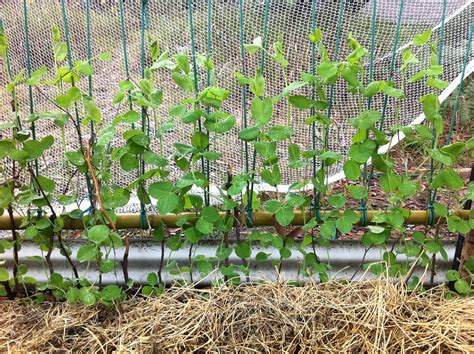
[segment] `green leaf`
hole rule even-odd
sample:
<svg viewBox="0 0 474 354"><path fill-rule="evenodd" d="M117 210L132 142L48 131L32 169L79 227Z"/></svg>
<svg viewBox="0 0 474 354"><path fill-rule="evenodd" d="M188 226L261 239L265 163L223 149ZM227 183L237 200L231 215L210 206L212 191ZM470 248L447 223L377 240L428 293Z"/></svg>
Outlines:
<svg viewBox="0 0 474 354"><path fill-rule="evenodd" d="M387 172L387 173L382 174L379 179L379 181L383 191L387 193L394 192L396 191L401 182L400 177L396 174L391 172Z"/></svg>
<svg viewBox="0 0 474 354"><path fill-rule="evenodd" d="M270 130L268 133L268 135L272 140L277 141L282 141L286 140L291 137L294 131L293 129L287 126L285 126L277 125L270 128Z"/></svg>
<svg viewBox="0 0 474 354"><path fill-rule="evenodd" d="M425 241L425 235L422 233L418 231L414 231L412 236L414 241L420 244L423 244Z"/></svg>
<svg viewBox="0 0 474 354"><path fill-rule="evenodd" d="M455 270L450 270L445 273L445 275L447 280L450 281L456 281L461 278L460 277L459 272Z"/></svg>
<svg viewBox="0 0 474 354"><path fill-rule="evenodd" d="M264 95L265 87L265 80L260 70L257 70L257 71L254 78L250 80L250 84L249 87L251 91L255 96L260 97Z"/></svg>
<svg viewBox="0 0 474 354"><path fill-rule="evenodd" d="M4 268L0 268L0 280L1 282L8 281L8 280L10 276L8 270Z"/></svg>
<svg viewBox="0 0 474 354"><path fill-rule="evenodd" d="M294 217L294 213L293 208L289 207L290 206L285 206L277 211L275 215L276 217L277 222L282 226L287 226L290 224Z"/></svg>
<svg viewBox="0 0 474 354"><path fill-rule="evenodd" d="M353 144L350 148L348 153L350 158L357 162L361 164L366 163L370 157L374 152L376 149L376 143L372 140L368 139L361 143L359 143Z"/></svg>
<svg viewBox="0 0 474 354"><path fill-rule="evenodd" d="M468 295L469 294L471 290L471 286L470 285L467 281L463 279L460 279L456 281L454 285L455 290L460 294L464 295Z"/></svg>
<svg viewBox="0 0 474 354"><path fill-rule="evenodd" d="M300 158L301 154L300 147L296 144L293 143L289 145L289 155L288 155L290 162L298 161Z"/></svg>
<svg viewBox="0 0 474 354"><path fill-rule="evenodd" d="M79 290L79 300L86 306L91 306L95 304L96 302L96 298L95 296L88 288L84 287L80 289Z"/></svg>
<svg viewBox="0 0 474 354"><path fill-rule="evenodd" d="M312 34L309 35L309 37L310 41L314 43L318 43L322 40L323 34L320 28L315 28L315 29Z"/></svg>
<svg viewBox="0 0 474 354"><path fill-rule="evenodd" d="M435 176L431 185L431 188L435 189L443 187L453 190L459 190L463 188L464 184L462 179L456 171L446 168L442 170Z"/></svg>
<svg viewBox="0 0 474 354"><path fill-rule="evenodd" d="M279 252L282 259L286 259L290 258L292 253L290 249L286 247L283 247L279 249Z"/></svg>
<svg viewBox="0 0 474 354"><path fill-rule="evenodd" d="M55 62L56 61L59 62L65 59L67 55L67 51L68 52L66 43L62 42L56 43L53 49Z"/></svg>
<svg viewBox="0 0 474 354"><path fill-rule="evenodd" d="M228 258L232 253L233 249L231 248L226 247L222 245L216 249L216 257L220 260L224 260Z"/></svg>
<svg viewBox="0 0 474 354"><path fill-rule="evenodd" d="M85 160L83 154L79 151L69 151L64 154L70 163L76 166L81 166L85 164Z"/></svg>
<svg viewBox="0 0 474 354"><path fill-rule="evenodd" d="M257 137L260 131L260 127L258 126L254 126L256 127L251 127L245 128L240 131L239 130L238 137L241 139L247 141L255 140Z"/></svg>
<svg viewBox="0 0 474 354"><path fill-rule="evenodd" d="M254 140L253 144L257 153L263 157L266 158L270 158L275 156L277 147L276 142L255 141Z"/></svg>
<svg viewBox="0 0 474 354"><path fill-rule="evenodd" d="M349 218L345 217L339 217L336 221L336 226L339 231L343 234L348 233L352 230L353 224Z"/></svg>
<svg viewBox="0 0 474 354"><path fill-rule="evenodd" d="M137 169L139 164L137 159L136 156L129 153L125 153L120 159L120 165L123 170L127 172Z"/></svg>
<svg viewBox="0 0 474 354"><path fill-rule="evenodd" d="M265 210L273 214L275 214L282 206L281 202L277 200L269 200L265 202L263 206Z"/></svg>
<svg viewBox="0 0 474 354"><path fill-rule="evenodd" d="M252 44L244 44L244 48L246 49L249 54L254 54L258 52L258 51L262 49L262 38L259 36L253 40Z"/></svg>
<svg viewBox="0 0 474 354"><path fill-rule="evenodd" d="M317 73L327 82L331 82L336 78L338 71L338 67L337 63L333 62L322 62L324 63L318 65L317 68Z"/></svg>
<svg viewBox="0 0 474 354"><path fill-rule="evenodd" d="M290 96L288 99L289 103L299 109L307 109L311 108L312 104L312 100L307 98L307 97L300 95L296 95L294 96Z"/></svg>
<svg viewBox="0 0 474 354"><path fill-rule="evenodd" d="M190 124L196 122L200 119L201 115L202 114L198 111L192 111L187 113L182 116L181 121L186 124Z"/></svg>
<svg viewBox="0 0 474 354"><path fill-rule="evenodd" d="M259 262L263 262L267 260L269 256L270 255L264 252L258 252L255 258L256 261Z"/></svg>
<svg viewBox="0 0 474 354"><path fill-rule="evenodd" d="M157 204L158 211L162 214L167 214L172 212L178 207L179 203L179 198L175 193L169 192L165 192L167 193L162 193L158 199Z"/></svg>
<svg viewBox="0 0 474 354"><path fill-rule="evenodd" d="M209 222L213 223L217 222L220 218L219 211L217 208L213 207L204 207L202 210L201 214L203 218Z"/></svg>
<svg viewBox="0 0 474 354"><path fill-rule="evenodd" d="M95 225L90 229L88 230L87 235L88 239L96 244L100 244L108 239L110 233L110 229L105 225Z"/></svg>
<svg viewBox="0 0 474 354"><path fill-rule="evenodd" d="M94 74L94 70L92 66L86 61L77 61L75 65L75 70L78 71L76 72L85 76L90 76Z"/></svg>
<svg viewBox="0 0 474 354"><path fill-rule="evenodd" d="M199 150L203 150L209 146L209 137L206 133L197 131L193 134L191 140L193 148L194 147Z"/></svg>
<svg viewBox="0 0 474 354"><path fill-rule="evenodd" d="M121 288L117 285L113 284L109 284L111 285L108 285L104 288L103 289L100 294L102 300L106 302L112 302L121 299L123 294Z"/></svg>
<svg viewBox="0 0 474 354"><path fill-rule="evenodd" d="M95 104L92 98L88 96L83 96L83 102L87 120L90 120L96 124L99 124L101 120L102 115L99 109Z"/></svg>
<svg viewBox="0 0 474 354"><path fill-rule="evenodd" d="M203 234L207 235L211 233L213 229L213 223L208 221L203 218L199 218L196 224L196 226L197 230Z"/></svg>
<svg viewBox="0 0 474 354"><path fill-rule="evenodd" d="M474 256L470 256L464 263L464 268L470 272L474 272Z"/></svg>
<svg viewBox="0 0 474 354"><path fill-rule="evenodd" d="M36 177L42 189L46 192L53 192L55 188L55 182L52 180L46 177L40 175Z"/></svg>
<svg viewBox="0 0 474 354"><path fill-rule="evenodd" d="M349 180L353 181L358 179L361 175L360 165L356 162L352 160L348 160L343 164L343 169L344 173L348 180Z"/></svg>
<svg viewBox="0 0 474 354"><path fill-rule="evenodd" d="M273 109L273 104L270 98L261 99L258 97L254 97L251 104L251 108L252 116L256 123L261 126L265 125L272 119Z"/></svg>
<svg viewBox="0 0 474 354"><path fill-rule="evenodd" d="M147 275L147 283L152 286L154 286L158 284L159 280L157 274L154 272L152 272Z"/></svg>
<svg viewBox="0 0 474 354"><path fill-rule="evenodd" d="M365 97L372 97L381 92L384 88L386 84L386 82L382 81L371 81L364 90L363 95Z"/></svg>
<svg viewBox="0 0 474 354"><path fill-rule="evenodd" d="M98 55L98 59L103 60L101 61L106 61L111 60L113 56L112 55L111 53L107 52L103 52Z"/></svg>
<svg viewBox="0 0 474 354"><path fill-rule="evenodd" d="M115 132L115 126L112 125L99 130L98 135L98 139L96 144L99 146L105 146L109 144L112 140L114 136Z"/></svg>
<svg viewBox="0 0 474 354"><path fill-rule="evenodd" d="M56 104L61 107L66 109L70 107L72 104L72 102L69 96L65 95L58 95L55 99Z"/></svg>
<svg viewBox="0 0 474 354"><path fill-rule="evenodd" d="M328 202L332 207L337 208L341 208L345 206L346 200L343 194L338 194L330 196L329 195Z"/></svg>
<svg viewBox="0 0 474 354"><path fill-rule="evenodd" d="M425 243L424 246L427 251L432 253L435 254L439 252L441 247L437 242L431 241L429 241Z"/></svg>
<svg viewBox="0 0 474 354"><path fill-rule="evenodd" d="M77 254L77 259L81 262L94 260L98 253L98 251L97 246L94 244L87 244L80 247Z"/></svg>
<svg viewBox="0 0 474 354"><path fill-rule="evenodd" d="M123 123L132 124L137 123L140 119L141 121L141 116L138 112L131 110L123 114L121 121Z"/></svg>
<svg viewBox="0 0 474 354"><path fill-rule="evenodd" d="M375 123L379 121L381 117L381 113L377 111L371 110L366 110L360 114L360 116L353 120L353 126L359 129L369 129L373 127Z"/></svg>
<svg viewBox="0 0 474 354"><path fill-rule="evenodd" d="M250 257L252 252L251 246L249 243L243 242L244 243L239 243L239 244L235 246L235 252L238 257L242 259L246 259Z"/></svg>
<svg viewBox="0 0 474 354"><path fill-rule="evenodd" d="M201 240L202 236L206 234L207 233L202 233L194 227L193 227L186 229L184 232L186 240L193 244L196 244Z"/></svg>
<svg viewBox="0 0 474 354"><path fill-rule="evenodd" d="M420 34L415 35L413 39L413 45L418 46L422 46L426 44L430 39L432 31L430 29Z"/></svg>

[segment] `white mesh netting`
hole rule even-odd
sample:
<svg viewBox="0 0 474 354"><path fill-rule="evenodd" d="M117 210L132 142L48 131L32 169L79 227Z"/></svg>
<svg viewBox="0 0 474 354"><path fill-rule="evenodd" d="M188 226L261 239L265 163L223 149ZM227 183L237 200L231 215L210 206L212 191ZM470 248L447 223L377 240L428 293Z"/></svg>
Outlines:
<svg viewBox="0 0 474 354"><path fill-rule="evenodd" d="M228 164L236 172L244 169L244 148L236 133L243 127L241 87L234 76L234 71L242 71L239 36L239 0L212 0L212 55L216 69L216 84L233 92L223 108L237 117L237 126L217 142L217 148L223 155L220 160L211 163L211 182L219 184L224 179ZM118 110L110 104L117 90L117 84L125 78L118 0L91 0L91 38L93 56L105 51L113 54L113 61L94 63L96 72L93 78L93 96L102 111L104 121L112 121ZM311 0L271 0L269 4L267 44L269 48L281 35L289 62L289 82L299 80L300 72L310 72L311 53L308 35L311 31ZM191 50L187 0L148 0L148 7L150 32L158 41L162 50L169 50L171 54ZM442 79L453 83L462 70L474 8L472 0L447 0L444 45L442 55L445 69ZM32 70L45 65L50 69L53 64L52 55L51 26L56 25L64 32L60 0L27 0ZM407 45L414 35L433 28L432 38L439 38L444 0L405 0L401 26L399 49ZM400 4L399 0L377 0L374 80L387 79ZM14 74L26 67L26 56L23 5L21 0L0 0L0 12L8 39L11 68ZM331 129L329 143L331 149L346 155L353 131L347 120L358 113L358 100L345 91L344 83L335 89L334 107L332 117L336 123ZM346 38L350 31L366 48L370 48L373 0L345 0L342 26L341 59L347 54ZM133 80L140 77L140 17L141 0L125 0L124 5L130 73ZM85 0L66 0L73 59L87 59ZM324 44L333 55L339 11L339 0L316 0L317 25L324 32ZM265 6L265 0L244 0L243 4L245 43L251 43L255 37L262 35ZM407 87L407 98L403 103L398 124L405 125L414 121L422 113L418 98L427 93L427 86L414 84ZM197 53L205 53L208 24L208 0L193 0L193 10ZM40 163L40 168L55 179L61 189L67 182L62 159L63 145L55 144ZM164 93L164 102L158 113L168 119L168 110L183 97L168 73L163 73L156 78ZM311 128L304 123L309 113L293 110L292 124L296 132L294 140L303 149L311 149ZM279 94L284 86L280 69L275 62L267 57L265 69L267 95ZM171 134L165 137L166 151L173 152L173 142L188 142L191 130L179 123ZM0 79L0 121L10 120L10 99L5 90L6 79L2 72ZM282 165L282 184L288 185L297 179L311 176L311 167L295 170ZM60 130L51 123L41 121L36 126L38 136L53 135L59 140ZM28 117L28 92L24 87L19 93L22 120ZM273 124L286 124L286 108L282 102L275 109ZM114 170L115 182L122 186L131 181L136 175ZM34 91L34 108L37 111L55 108ZM77 148L77 140L73 127L68 125L65 131L67 138L67 149ZM394 124L395 108L389 99L385 129ZM260 56L246 56L247 73L253 73ZM424 49L418 54L422 66L429 60L429 49ZM373 109L381 109L383 97L376 97L372 103ZM206 73L202 71L199 76L199 88L205 87ZM330 172L334 176L340 176L341 165L335 165ZM74 181L81 195L85 193L83 181ZM472 71L473 51L468 58L468 73ZM281 145L281 155L287 155L287 146ZM396 73L392 80L399 86L400 78ZM87 93L87 81L78 84ZM83 127L84 137L88 136L88 127ZM177 175L179 169L172 167L172 173ZM400 66L399 56L395 68Z"/></svg>

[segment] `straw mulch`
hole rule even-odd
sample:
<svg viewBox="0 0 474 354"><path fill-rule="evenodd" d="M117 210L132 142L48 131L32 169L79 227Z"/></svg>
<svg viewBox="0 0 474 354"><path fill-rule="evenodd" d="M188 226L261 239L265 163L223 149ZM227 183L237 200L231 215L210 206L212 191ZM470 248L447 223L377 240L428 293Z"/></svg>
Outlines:
<svg viewBox="0 0 474 354"><path fill-rule="evenodd" d="M425 351L464 352L474 351L474 298L445 299L446 291L440 288L421 294L409 293L400 286L381 280L374 280L342 285L336 282L295 288L283 283L268 283L196 290L190 287L175 287L168 290L159 298L129 300L114 308L98 305L90 308L62 303L35 305L19 301L0 303L0 351L46 351L61 350L77 352L108 352L117 351L162 352L204 351L217 352L306 352L323 351L327 352L362 351L366 352Z"/></svg>

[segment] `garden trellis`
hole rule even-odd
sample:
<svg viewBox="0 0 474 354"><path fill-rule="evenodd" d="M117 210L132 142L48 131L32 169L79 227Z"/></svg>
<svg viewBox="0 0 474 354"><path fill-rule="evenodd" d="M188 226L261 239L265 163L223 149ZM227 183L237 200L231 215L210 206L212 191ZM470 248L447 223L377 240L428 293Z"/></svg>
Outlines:
<svg viewBox="0 0 474 354"><path fill-rule="evenodd" d="M371 52L365 63L370 80L389 80L399 87L402 76L393 70L401 65L401 52L415 35L430 28L439 48L439 62L445 66L441 79L451 83L440 95L441 100L447 97L474 68L470 29L473 19L473 1L455 0L373 0L307 1L303 0L259 1L250 0L220 1L215 0L145 1L95 1L27 1L22 2L5 0L1 4L1 16L9 44L10 71L14 74L26 67L29 74L44 65L52 69L53 62L49 47L52 25L58 26L68 46L68 60L71 66L77 60L90 59L102 52L110 52L114 59L95 65L95 74L77 84L92 97L101 110L104 121L112 121L118 110L110 105L120 81L127 78L137 80L144 75L144 66L150 62L147 37L151 33L161 48L172 54L187 52L191 55L195 89L201 90L212 83L231 90L231 96L224 103L224 108L236 117L237 125L214 143L216 150L222 153L222 159L207 162L201 166L209 175L211 184L218 185L224 183L229 165L233 171L249 171L260 163L249 145L237 139L237 132L248 125L250 120L250 102L247 90L241 87L233 72L250 73L250 67L259 66L267 79L266 94L276 96L286 85L276 62L268 58L272 45L279 37L287 49L288 81L297 81L301 72L313 72L318 62L318 54L307 36L317 27L322 30L329 57L336 59L347 54L346 40L349 33ZM359 104L356 97L337 87L331 87L328 93L329 99L328 116L336 122L329 129L313 123L311 127L304 123L312 112L293 110L292 115L293 140L302 150L327 148L346 156L354 130L347 119L358 114ZM418 99L430 89L420 84L407 87L406 98L397 113L393 97L379 95L363 103L383 113L383 130L388 131L395 125L405 125L424 120ZM67 146L55 145L37 166L41 170L48 166L48 176L53 177L61 189L69 182L62 172L63 149L78 148L73 126L66 125ZM17 93L21 108L29 107L29 111L20 112L23 119L36 111L47 111L56 108L30 87ZM156 79L163 91L163 103L158 109L158 116L169 117L169 109L179 103L178 87L164 74L158 73ZM297 170L282 164L279 191L285 191L297 177L310 178L321 163L316 157L313 164ZM173 143L186 141L192 132L189 126L176 126L164 142L164 151L173 152ZM47 122L38 122L34 128L36 136L52 135L59 138L60 132ZM10 97L3 89L0 93L2 121L10 118ZM344 176L341 161L328 169L328 182L336 181ZM275 105L273 124L286 123L286 107L281 103ZM252 56L245 52L244 46L259 37L264 51ZM114 170L114 181L124 187L137 176ZM213 61L215 67L214 74L195 64L202 56ZM90 181L74 180L81 195L86 196L91 188ZM144 117L136 126L149 132L154 130L154 120ZM93 126L79 125L84 141L94 135ZM417 54L421 66L429 60L430 50L424 47ZM258 191L273 188L258 179L252 188ZM124 211L138 211L140 207L137 200L126 207ZM288 145L280 144L279 155L287 154ZM172 166L171 175L178 176L180 171ZM307 94L311 88L302 88L300 93ZM0 83L3 87L7 83L3 76ZM401 138L397 134L391 146Z"/></svg>

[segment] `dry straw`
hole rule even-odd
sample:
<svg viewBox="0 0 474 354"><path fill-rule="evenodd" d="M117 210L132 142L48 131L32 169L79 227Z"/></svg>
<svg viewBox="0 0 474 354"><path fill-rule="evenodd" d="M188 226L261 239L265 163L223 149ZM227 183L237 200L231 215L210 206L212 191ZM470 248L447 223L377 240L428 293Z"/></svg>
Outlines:
<svg viewBox="0 0 474 354"><path fill-rule="evenodd" d="M64 303L31 304L21 301L0 303L0 351L50 351L54 350L100 352L124 351L147 352L300 352L344 352L348 351L381 352L405 352L426 351L465 352L474 351L474 298L462 298L446 299L446 289L436 288L424 293L409 293L402 286L382 280L352 282L349 286L334 282L294 287L287 284L266 282L258 285L224 286L203 290L190 287L175 287L168 289L160 298L132 299L113 308L98 306L86 308Z"/></svg>

